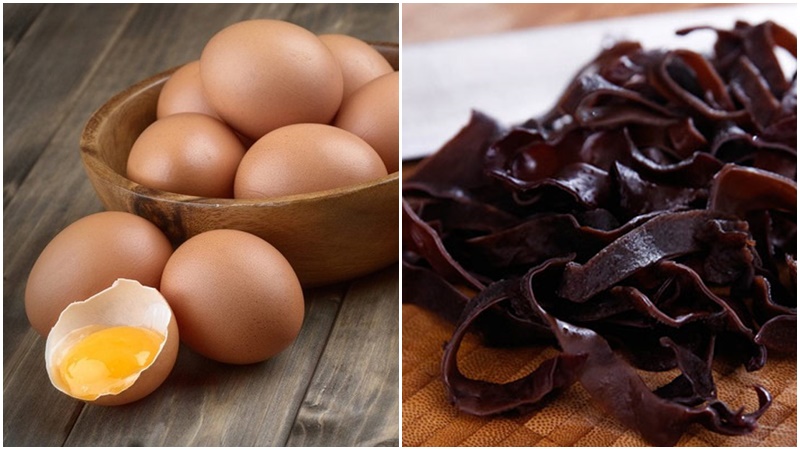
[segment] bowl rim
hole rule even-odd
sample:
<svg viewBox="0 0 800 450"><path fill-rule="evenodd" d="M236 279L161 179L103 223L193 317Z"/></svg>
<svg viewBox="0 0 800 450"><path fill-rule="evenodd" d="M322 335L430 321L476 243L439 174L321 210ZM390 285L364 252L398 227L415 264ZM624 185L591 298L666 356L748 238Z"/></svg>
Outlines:
<svg viewBox="0 0 800 450"><path fill-rule="evenodd" d="M135 196L142 197L156 201L201 207L218 207L223 206L246 207L262 207L279 206L291 203L304 203L356 194L361 191L376 187L395 184L399 181L400 171L396 171L380 178L352 185L319 191L258 199L217 198L186 195L148 187L135 182L120 174L99 158L100 150L98 142L99 131L102 125L115 110L138 94L166 81L172 73L184 65L184 63L145 78L116 93L93 113L85 124L80 136L80 153L84 163L84 168L102 180ZM386 47L399 50L398 43L378 42L367 42L374 47ZM95 162L90 169L87 159Z"/></svg>

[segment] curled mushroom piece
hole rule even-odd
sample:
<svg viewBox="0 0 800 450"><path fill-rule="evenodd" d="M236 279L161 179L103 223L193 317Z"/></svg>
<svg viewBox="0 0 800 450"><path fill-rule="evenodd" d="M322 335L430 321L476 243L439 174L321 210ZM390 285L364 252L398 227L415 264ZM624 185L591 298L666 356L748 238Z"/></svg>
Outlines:
<svg viewBox="0 0 800 450"><path fill-rule="evenodd" d="M683 50L647 50L632 41L611 45L580 70L551 111L508 128L478 111L456 136L403 183L403 301L427 307L456 326L445 348L440 370L451 401L464 412L480 415L527 411L545 397L579 382L599 407L655 445L675 445L692 423L729 436L750 433L772 402L768 390L754 385L759 406L750 413L719 401L711 366L720 357L755 372L768 363L768 356L792 357L796 351L797 232L796 76L785 77L775 54L780 47L796 56L796 36L771 21L756 25L738 22L731 31L702 27L680 30L679 34L711 29L718 37L710 55ZM477 332L488 346L549 345L561 352L521 378L506 384L470 379L459 370L456 353L466 332ZM655 389L647 388L637 371L678 371L673 380Z"/></svg>

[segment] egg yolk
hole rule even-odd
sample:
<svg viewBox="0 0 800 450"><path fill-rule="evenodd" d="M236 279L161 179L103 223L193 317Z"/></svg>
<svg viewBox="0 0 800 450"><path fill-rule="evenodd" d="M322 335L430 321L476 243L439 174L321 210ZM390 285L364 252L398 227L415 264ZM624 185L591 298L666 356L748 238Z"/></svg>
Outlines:
<svg viewBox="0 0 800 450"><path fill-rule="evenodd" d="M104 394L118 394L131 385L135 380L134 376L151 364L165 338L161 334L145 328L129 326L116 326L89 333L67 350L59 365L59 373L70 393L75 397L88 400L92 400Z"/></svg>

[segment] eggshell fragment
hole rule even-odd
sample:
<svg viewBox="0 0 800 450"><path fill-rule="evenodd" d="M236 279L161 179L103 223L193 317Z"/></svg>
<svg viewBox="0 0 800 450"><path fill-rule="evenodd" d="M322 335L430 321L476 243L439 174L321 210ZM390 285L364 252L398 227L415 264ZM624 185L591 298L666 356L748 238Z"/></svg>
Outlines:
<svg viewBox="0 0 800 450"><path fill-rule="evenodd" d="M238 230L213 230L191 237L177 249L165 267L162 283L162 292L175 313L183 342L198 353L216 361L235 364L247 364L263 361L279 353L292 343L300 331L304 315L304 302L301 286L290 264L276 248L257 236Z"/></svg>
<svg viewBox="0 0 800 450"><path fill-rule="evenodd" d="M333 124L337 127L347 130L363 139L380 155L389 173L397 172L399 168L399 72L392 72L375 79L364 85L351 95L342 105Z"/></svg>
<svg viewBox="0 0 800 450"><path fill-rule="evenodd" d="M295 123L330 123L342 102L343 76L335 57L316 35L298 25L278 20L259 19L240 22L226 27L211 38L203 49L200 59L201 78L208 100L223 120L245 136L256 139L279 127Z"/></svg>
<svg viewBox="0 0 800 450"><path fill-rule="evenodd" d="M253 144L241 162L237 171L234 188L234 198L266 198L314 192L354 185L374 180L387 175L385 167L379 155L363 140L349 132L329 125L315 124L296 124L280 128L266 135Z"/></svg>
<svg viewBox="0 0 800 450"><path fill-rule="evenodd" d="M88 327L105 328L117 326L130 326L146 328L161 334L164 338L154 359L150 364L131 376L125 389L117 394L105 394L93 399L81 399L102 405L120 405L138 400L150 394L162 384L174 367L179 346L179 339L177 323L168 304L164 298L156 289L144 286L135 280L118 279L108 288L84 300L70 304L62 313L47 338L45 352L45 361L48 375L54 387L68 395L72 396L58 372L59 361L64 352L77 342L78 335L73 332Z"/></svg>
<svg viewBox="0 0 800 450"><path fill-rule="evenodd" d="M107 211L86 216L66 227L48 243L34 264L27 281L25 293L25 310L32 327L42 336L47 336L61 313L70 303L83 300L111 285L118 278L135 279L147 286L158 287L163 269L173 249L171 243L158 227L141 217L125 212Z"/></svg>
<svg viewBox="0 0 800 450"><path fill-rule="evenodd" d="M318 37L331 51L339 64L342 71L344 85L343 102L356 90L371 80L394 71L391 65L377 50L367 43L357 38L342 34L323 34Z"/></svg>

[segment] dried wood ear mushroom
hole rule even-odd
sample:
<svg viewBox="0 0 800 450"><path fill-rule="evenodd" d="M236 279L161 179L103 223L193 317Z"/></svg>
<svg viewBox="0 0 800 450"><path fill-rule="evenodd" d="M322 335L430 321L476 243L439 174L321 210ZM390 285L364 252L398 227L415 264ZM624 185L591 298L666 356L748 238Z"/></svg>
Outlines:
<svg viewBox="0 0 800 450"><path fill-rule="evenodd" d="M733 29L689 28L677 33L715 31L718 40L709 56L686 50L646 50L637 42L620 42L603 50L577 74L550 112L509 128L477 111L465 127L403 183L404 301L427 307L456 324L454 335L444 348L442 376L452 402L466 413L484 415L525 410L551 392L579 382L599 407L655 445L675 445L690 425L697 423L717 433L736 435L752 432L772 401L767 389L754 385L759 406L749 413L718 400L711 365L718 356L754 372L767 364L767 356L793 357L796 352L796 225L797 131L796 72L787 78L777 56L784 49L796 58L796 36L772 21L754 25L738 21ZM458 370L455 354L466 331L478 332L488 345L555 345L561 353L519 380L505 384L469 379ZM679 370L671 382L651 391L635 369L650 371ZM466 286L477 293L471 298L463 293Z"/></svg>

